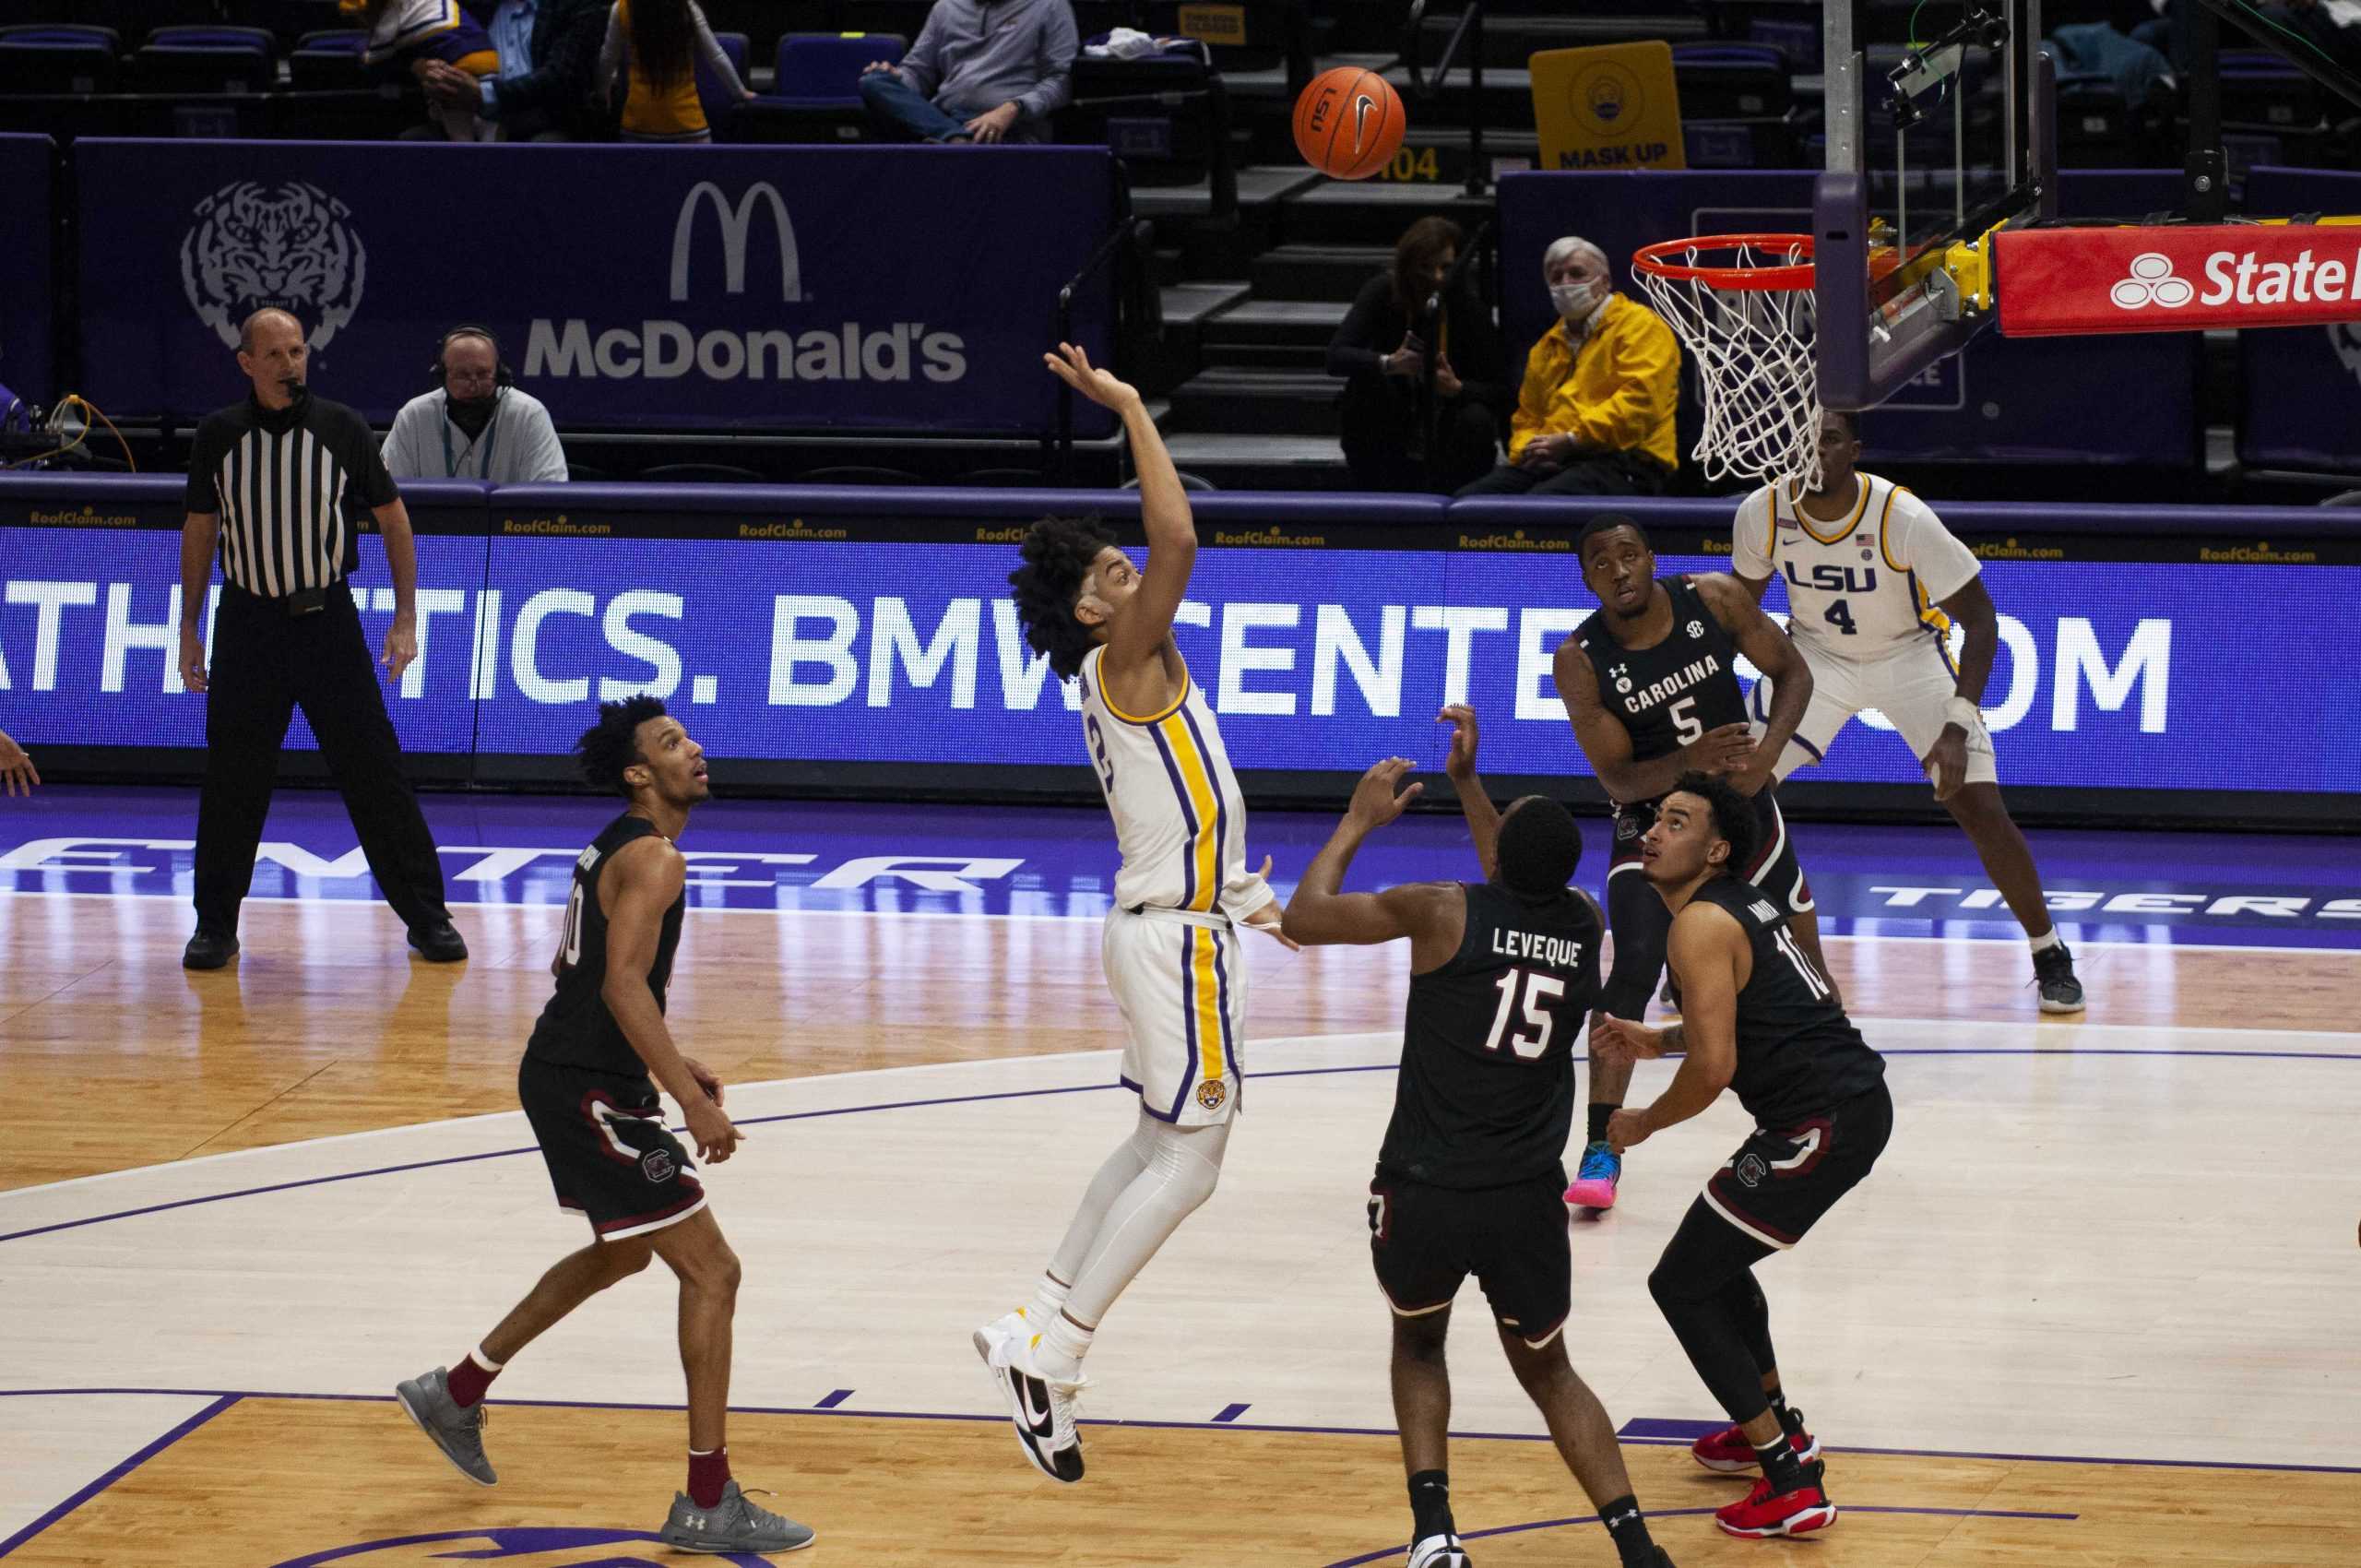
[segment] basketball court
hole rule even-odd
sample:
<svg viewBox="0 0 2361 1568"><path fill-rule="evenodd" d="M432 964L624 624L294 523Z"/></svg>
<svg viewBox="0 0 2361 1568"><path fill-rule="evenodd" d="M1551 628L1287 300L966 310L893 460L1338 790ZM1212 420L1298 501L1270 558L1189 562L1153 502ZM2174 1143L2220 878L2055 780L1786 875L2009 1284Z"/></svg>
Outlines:
<svg viewBox="0 0 2361 1568"><path fill-rule="evenodd" d="M471 962L451 970L408 960L365 876L336 874L353 845L332 797L283 798L233 968L184 974L189 799L177 791L53 790L22 805L8 829L4 1050L28 1115L0 1155L0 1300L17 1352L0 1384L0 1551L29 1565L658 1562L652 1511L675 1485L681 1396L667 1281L649 1274L591 1303L504 1376L486 1436L504 1483L482 1492L457 1479L386 1397L394 1380L446 1358L581 1233L556 1207L512 1094L517 1050L545 992L571 851L606 815L602 802L428 798ZM1406 974L1399 952L1254 950L1249 1105L1219 1190L1120 1303L1091 1362L1086 1483L1060 1489L1025 1466L967 1333L1024 1287L1105 1145L1129 1124L1097 961L1105 885L1093 814L718 802L686 845L701 863L671 1006L687 1045L724 1073L747 1143L710 1188L748 1276L739 1314L732 1448L741 1471L822 1532L809 1561L1359 1563L1399 1560L1399 1479L1361 1198L1391 1099ZM1799 825L1852 1009L1890 1063L1901 1114L1889 1159L1798 1255L1764 1267L1795 1395L1828 1443L1844 1524L1806 1549L1828 1563L2353 1562L2361 1473L2338 1453L2355 1376L2349 1106L2361 1048L2343 1008L2361 924L2333 910L2361 876L2350 841L2173 837L2170 860L2128 864L2118 835L2047 834L2053 893L2094 1001L2088 1022L2039 1019L2019 936L1966 908L1983 884L1956 832ZM1640 1494L1680 1563L1739 1563L1787 1549L1724 1539L1705 1515L1735 1493L1684 1452L1715 1414L1644 1291L1655 1252L1744 1121L1728 1104L1638 1150L1617 1211L1576 1226L1572 1354L1622 1426ZM1453 1467L1461 1521L1483 1562L1603 1562L1611 1554L1491 1345L1471 1285L1458 1336ZM1370 848L1370 876L1450 875L1470 858L1455 819L1412 818ZM1281 862L1302 863L1329 819L1267 813L1254 827Z"/></svg>

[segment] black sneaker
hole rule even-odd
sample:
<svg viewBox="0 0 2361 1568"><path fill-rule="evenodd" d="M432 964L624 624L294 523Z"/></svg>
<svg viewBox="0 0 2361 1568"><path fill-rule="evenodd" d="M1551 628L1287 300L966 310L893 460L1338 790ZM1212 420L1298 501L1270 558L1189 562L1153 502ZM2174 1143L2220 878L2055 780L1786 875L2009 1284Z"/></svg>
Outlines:
<svg viewBox="0 0 2361 1568"><path fill-rule="evenodd" d="M2083 991L2075 974L2070 951L2061 943L2033 955L2038 990L2040 1010L2045 1013L2066 1014L2084 1011Z"/></svg>
<svg viewBox="0 0 2361 1568"><path fill-rule="evenodd" d="M450 921L445 919L411 928L408 934L408 944L430 962L445 963L463 961L469 956L465 943Z"/></svg>
<svg viewBox="0 0 2361 1568"><path fill-rule="evenodd" d="M215 970L224 967L240 952L240 944L234 936L212 928L199 926L184 946L182 963L186 969L196 970Z"/></svg>

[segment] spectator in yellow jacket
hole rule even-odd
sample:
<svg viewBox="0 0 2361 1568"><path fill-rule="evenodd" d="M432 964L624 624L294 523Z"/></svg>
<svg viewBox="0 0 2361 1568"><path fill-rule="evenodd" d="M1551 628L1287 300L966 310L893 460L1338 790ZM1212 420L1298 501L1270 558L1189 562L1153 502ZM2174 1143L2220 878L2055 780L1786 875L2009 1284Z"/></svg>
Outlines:
<svg viewBox="0 0 2361 1568"><path fill-rule="evenodd" d="M1555 241L1544 255L1544 275L1560 319L1531 349L1511 431L1508 463L1458 491L1459 496L1538 494L1650 495L1663 493L1678 465L1675 434L1679 352L1672 329L1646 306L1610 291L1608 256L1587 240L1571 236Z"/></svg>

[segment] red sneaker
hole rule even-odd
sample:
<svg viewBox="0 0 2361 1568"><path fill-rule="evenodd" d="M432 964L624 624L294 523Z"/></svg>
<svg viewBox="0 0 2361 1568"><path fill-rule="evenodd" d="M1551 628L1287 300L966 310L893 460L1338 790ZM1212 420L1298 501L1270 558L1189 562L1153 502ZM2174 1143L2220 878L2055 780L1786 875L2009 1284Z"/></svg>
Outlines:
<svg viewBox="0 0 2361 1568"><path fill-rule="evenodd" d="M1755 1450L1739 1428L1734 1425L1696 1439L1691 1449L1693 1457L1704 1467L1723 1474L1756 1468L1759 1463ZM1821 1448L1808 1430L1789 1438L1800 1461L1809 1466L1820 1457Z"/></svg>
<svg viewBox="0 0 2361 1568"><path fill-rule="evenodd" d="M1824 1492L1823 1469L1816 1464L1808 1471L1805 1485L1788 1492L1774 1492L1769 1478L1758 1480L1746 1499L1717 1510L1715 1516L1719 1527L1728 1535L1750 1538L1800 1535L1833 1525L1839 1512Z"/></svg>

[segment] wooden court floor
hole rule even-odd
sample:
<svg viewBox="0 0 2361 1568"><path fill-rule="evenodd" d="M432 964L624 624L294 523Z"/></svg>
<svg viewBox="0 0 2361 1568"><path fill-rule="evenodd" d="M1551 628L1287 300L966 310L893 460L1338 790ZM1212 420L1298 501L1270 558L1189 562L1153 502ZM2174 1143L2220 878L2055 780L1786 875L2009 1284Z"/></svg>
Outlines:
<svg viewBox="0 0 2361 1568"><path fill-rule="evenodd" d="M250 905L238 966L210 976L178 969L186 910L176 899L0 897L0 1316L18 1352L0 1374L0 1559L28 1564L383 1565L476 1559L580 1566L667 1561L647 1533L677 1482L678 1383L661 1282L598 1303L494 1390L495 1491L461 1485L374 1390L449 1353L577 1234L555 1218L536 1160L488 1158L519 1141L510 1112L516 1052L543 998L558 910L529 906L460 909L474 959L448 969L412 961L381 908L313 903ZM1097 1053L1112 1044L1094 921L742 912L692 916L672 1005L687 1048L746 1087L742 1114L765 1117L717 1192L748 1267L732 1451L742 1476L823 1532L811 1563L1398 1563L1406 1515L1382 1386L1382 1319L1347 1218L1391 1086L1381 1069L1407 980L1397 953L1255 951L1250 1034L1288 1077L1258 1098L1216 1197L1125 1299L1094 1363L1089 1481L1061 1490L1024 1467L958 1334L1038 1265L1081 1178L1123 1125ZM1682 1567L1809 1559L1831 1566L2361 1564L2361 1475L2341 1441L2361 1386L2351 1130L2361 1057L2351 956L2320 952L2125 946L2082 950L2090 1026L2040 1021L2014 944L1834 941L1830 956L1854 1012L1896 1056L1916 1151L1845 1226L1765 1269L1794 1380L1816 1389L1843 1522L1808 1543L1730 1542L1704 1516L1734 1491L1666 1441L1626 1446L1639 1494ZM1644 1272L1729 1131L1726 1119L1664 1145L1611 1219L1576 1233L1578 1362L1619 1420L1712 1414L1644 1294ZM1614 1555L1487 1344L1472 1287L1456 1340L1453 1491L1478 1564L1610 1563ZM84 1221L193 1198L199 1206L104 1224Z"/></svg>

